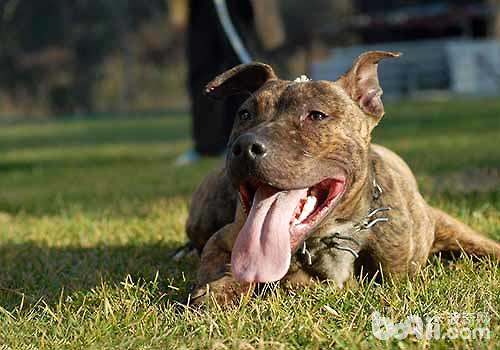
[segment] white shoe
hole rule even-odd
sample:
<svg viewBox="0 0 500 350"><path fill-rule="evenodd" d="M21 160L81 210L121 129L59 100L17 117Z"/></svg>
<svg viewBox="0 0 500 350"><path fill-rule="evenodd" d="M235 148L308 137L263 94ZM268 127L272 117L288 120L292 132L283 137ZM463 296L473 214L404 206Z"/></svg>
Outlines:
<svg viewBox="0 0 500 350"><path fill-rule="evenodd" d="M201 159L201 155L195 150L191 149L180 155L174 162L175 166L183 166L196 163L197 162Z"/></svg>

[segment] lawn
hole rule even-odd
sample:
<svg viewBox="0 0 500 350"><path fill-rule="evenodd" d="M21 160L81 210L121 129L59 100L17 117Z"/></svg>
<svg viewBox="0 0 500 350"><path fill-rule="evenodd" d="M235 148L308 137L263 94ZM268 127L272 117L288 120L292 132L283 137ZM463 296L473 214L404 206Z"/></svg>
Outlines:
<svg viewBox="0 0 500 350"><path fill-rule="evenodd" d="M495 261L463 259L449 263L436 258L415 278L375 285L369 281L358 281L349 288L340 291L328 283L292 293L279 290L227 309L212 304L199 311L183 306L195 274L196 260L188 257L177 263L169 259L170 253L185 242L184 227L190 195L205 173L221 160L207 160L195 166L176 168L171 165L176 156L189 147L189 121L186 115L145 116L135 118L82 119L1 125L0 131L0 349L61 349L70 348L101 349L146 349L209 348L225 349L338 348L442 348L467 346L494 349L500 347L500 265ZM457 100L452 101L408 102L388 105L386 117L374 134L376 142L386 145L404 157L418 176L424 197L432 203L459 217L475 228L500 241L500 100ZM371 313L378 311L396 321L404 320L409 314L445 316L452 312L469 313L483 312L489 316L490 339L485 340L442 339L438 340L418 340L414 335L402 340L379 341L371 333ZM442 333L455 326L442 322Z"/></svg>

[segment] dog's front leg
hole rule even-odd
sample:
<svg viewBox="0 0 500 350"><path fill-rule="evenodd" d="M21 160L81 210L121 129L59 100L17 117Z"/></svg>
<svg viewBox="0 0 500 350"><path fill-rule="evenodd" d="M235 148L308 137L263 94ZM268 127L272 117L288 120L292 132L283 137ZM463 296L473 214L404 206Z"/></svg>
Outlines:
<svg viewBox="0 0 500 350"><path fill-rule="evenodd" d="M303 267L312 275L321 280L329 280L333 282L341 289L353 276L355 271L355 263L359 256L360 252L366 245L368 234L363 230L356 230L352 232L354 223L350 222L333 228L326 229L319 236L309 239L297 256L301 262ZM335 233L328 233L333 231Z"/></svg>
<svg viewBox="0 0 500 350"><path fill-rule="evenodd" d="M201 258L200 265L197 275L197 280L195 289L191 296L191 302L196 305L203 304L212 296L219 304L227 304L237 300L243 294L251 293L253 289L253 285L236 281L232 276L230 271L231 249L238 231L237 225L233 223L225 226L212 236L204 247Z"/></svg>
<svg viewBox="0 0 500 350"><path fill-rule="evenodd" d="M344 285L354 274L354 267L355 257L351 254L347 252L329 251L321 255L316 262L316 265L313 269L318 276L322 279L333 281L339 289L342 289Z"/></svg>

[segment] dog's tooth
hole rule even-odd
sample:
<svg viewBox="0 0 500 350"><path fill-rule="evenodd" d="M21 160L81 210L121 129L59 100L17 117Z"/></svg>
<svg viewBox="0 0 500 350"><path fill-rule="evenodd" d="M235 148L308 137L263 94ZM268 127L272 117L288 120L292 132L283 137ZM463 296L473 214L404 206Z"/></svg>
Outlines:
<svg viewBox="0 0 500 350"><path fill-rule="evenodd" d="M304 205L303 209L299 218L298 217L298 222L302 222L304 220L313 212L316 205L317 200L316 197L312 196L308 196L307 199L306 203Z"/></svg>

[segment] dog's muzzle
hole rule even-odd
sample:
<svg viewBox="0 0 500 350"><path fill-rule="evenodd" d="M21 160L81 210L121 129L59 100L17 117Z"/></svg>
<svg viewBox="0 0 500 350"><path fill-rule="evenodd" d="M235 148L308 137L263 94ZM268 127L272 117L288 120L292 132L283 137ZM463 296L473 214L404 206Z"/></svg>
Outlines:
<svg viewBox="0 0 500 350"><path fill-rule="evenodd" d="M228 157L228 164L233 178L243 179L255 173L256 170L263 159L268 153L268 148L265 142L257 137L254 133L245 133L237 138L232 145Z"/></svg>

